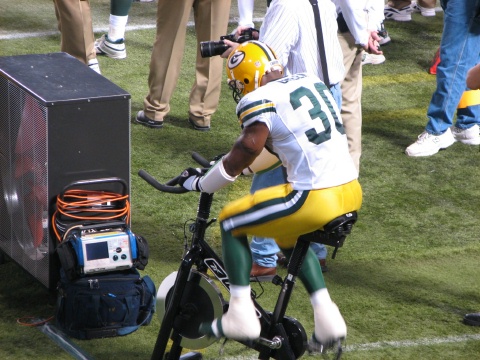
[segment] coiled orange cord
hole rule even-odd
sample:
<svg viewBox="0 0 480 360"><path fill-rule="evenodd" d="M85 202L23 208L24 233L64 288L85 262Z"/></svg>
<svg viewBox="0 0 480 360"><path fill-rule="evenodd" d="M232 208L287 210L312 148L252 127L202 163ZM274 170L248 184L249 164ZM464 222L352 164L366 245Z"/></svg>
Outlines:
<svg viewBox="0 0 480 360"><path fill-rule="evenodd" d="M113 192L89 190L71 189L62 194L57 195L57 209L52 217L52 226L58 241L62 241L62 235L57 226L57 220L60 216L64 220L90 221L107 220L122 220L129 224L130 218L130 204L128 199L128 195L123 195Z"/></svg>

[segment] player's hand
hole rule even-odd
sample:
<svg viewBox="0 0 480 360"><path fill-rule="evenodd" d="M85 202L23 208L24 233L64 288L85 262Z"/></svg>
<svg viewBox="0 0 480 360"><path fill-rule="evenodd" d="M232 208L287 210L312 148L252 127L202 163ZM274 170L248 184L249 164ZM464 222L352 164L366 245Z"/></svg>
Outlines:
<svg viewBox="0 0 480 360"><path fill-rule="evenodd" d="M203 174L200 168L188 168L187 169L183 171L179 179L178 178L178 183L186 189L190 191L198 191L200 192L201 190L199 186L199 181Z"/></svg>

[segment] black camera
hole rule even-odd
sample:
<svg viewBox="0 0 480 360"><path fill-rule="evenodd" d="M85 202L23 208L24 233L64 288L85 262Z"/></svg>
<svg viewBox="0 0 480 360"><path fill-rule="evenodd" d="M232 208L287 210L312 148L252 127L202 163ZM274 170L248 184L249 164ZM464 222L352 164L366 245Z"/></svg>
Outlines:
<svg viewBox="0 0 480 360"><path fill-rule="evenodd" d="M241 36L236 40L233 34L222 36L220 37L220 41L208 41L200 42L200 53L203 58L211 57L223 54L229 47L228 45L223 42L223 40L229 40L233 42L242 43L249 40L253 40L253 31L259 31L255 29L252 28L242 31Z"/></svg>

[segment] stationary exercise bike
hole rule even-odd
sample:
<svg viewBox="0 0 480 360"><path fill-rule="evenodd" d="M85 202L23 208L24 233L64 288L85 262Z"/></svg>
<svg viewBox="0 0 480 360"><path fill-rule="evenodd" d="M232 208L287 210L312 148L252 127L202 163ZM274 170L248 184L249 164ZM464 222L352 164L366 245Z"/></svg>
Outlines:
<svg viewBox="0 0 480 360"><path fill-rule="evenodd" d="M202 359L201 353L191 352L182 356L182 349L198 350L210 346L218 339L199 333L199 325L204 322L210 322L228 310L228 305L215 283L207 274L207 270L211 271L217 280L230 292L230 284L222 260L204 239L206 229L217 219L209 219L214 194L200 193L196 219L189 229L192 233L191 241L183 256L178 270L166 277L159 287L157 297L157 310L162 321L152 356L154 360ZM333 259L357 220L357 212L351 212L335 218L322 229L299 237L288 264L288 273L283 279L276 275L272 282L281 287L273 312L263 309L256 301L252 290L252 296L261 324L261 334L258 339L251 341L237 341L259 352L259 359L272 359L285 360L298 359L307 351L332 352L335 359L339 359L342 353L342 345L341 340L323 346L309 341L305 330L297 319L285 315L296 279L311 242L318 242L335 247ZM177 194L188 192L183 187L177 186L179 177L173 178L165 184L160 183L144 170L140 170L138 175L159 191ZM210 162L194 152L192 156L201 166L210 167ZM167 343L173 341L167 353Z"/></svg>

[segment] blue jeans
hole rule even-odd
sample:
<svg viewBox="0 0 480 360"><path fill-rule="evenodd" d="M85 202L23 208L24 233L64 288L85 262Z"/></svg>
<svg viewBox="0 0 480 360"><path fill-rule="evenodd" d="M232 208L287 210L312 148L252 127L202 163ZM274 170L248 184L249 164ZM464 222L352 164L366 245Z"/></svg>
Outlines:
<svg viewBox="0 0 480 360"><path fill-rule="evenodd" d="M476 16L480 8L480 0L441 0L441 4L444 11L444 25L440 48L440 62L438 66L436 75L437 87L432 97L427 113L429 121L426 126L426 132L435 135L442 135L452 124L456 112L457 118L455 126L461 129L467 129L480 122L480 105L473 106L457 110L458 104L466 88L466 77L468 70L477 64L480 59L480 18Z"/></svg>
<svg viewBox="0 0 480 360"><path fill-rule="evenodd" d="M250 246L252 253L252 257L254 262L264 267L276 267L277 256L276 255L280 250L274 239L258 237L253 237ZM286 183L286 176L285 169L281 166L277 168L261 174L254 174L250 191L252 193L260 189ZM326 259L327 255L327 249L323 244L311 243L310 247L315 253L318 259ZM340 84L335 84L330 87L333 96L339 108L341 103L342 98Z"/></svg>

